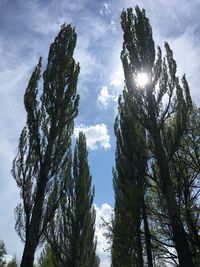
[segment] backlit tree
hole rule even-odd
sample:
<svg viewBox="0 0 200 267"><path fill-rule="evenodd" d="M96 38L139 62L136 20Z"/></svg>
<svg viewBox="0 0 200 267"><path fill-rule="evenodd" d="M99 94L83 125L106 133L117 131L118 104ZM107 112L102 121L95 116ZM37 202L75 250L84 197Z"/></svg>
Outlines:
<svg viewBox="0 0 200 267"><path fill-rule="evenodd" d="M33 72L24 96L24 103L27 115L26 125L22 131L19 142L18 153L14 160L12 172L15 179L20 190L21 201L16 210L16 229L21 238L25 243L21 264L21 267L29 267L33 266L34 256L36 248L43 240L47 225L52 220L60 198L60 196L63 192L62 181L63 168L68 160L68 151L71 141L71 137L74 125L73 121L77 114L79 98L76 93L76 89L79 70L79 66L73 58L73 54L76 43L76 34L74 29L69 25L63 25L58 35L50 47L47 65L43 75L43 90L40 91L41 66L42 62L41 57L38 64ZM38 99L38 90L40 93L40 99Z"/></svg>

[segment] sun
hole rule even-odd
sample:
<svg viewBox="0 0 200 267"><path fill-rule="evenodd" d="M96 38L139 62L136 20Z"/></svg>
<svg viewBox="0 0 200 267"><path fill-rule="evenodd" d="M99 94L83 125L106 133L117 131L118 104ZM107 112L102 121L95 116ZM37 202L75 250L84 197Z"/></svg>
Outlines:
<svg viewBox="0 0 200 267"><path fill-rule="evenodd" d="M137 74L136 80L138 87L144 87L148 84L149 80L149 79L146 73L142 72L141 72Z"/></svg>

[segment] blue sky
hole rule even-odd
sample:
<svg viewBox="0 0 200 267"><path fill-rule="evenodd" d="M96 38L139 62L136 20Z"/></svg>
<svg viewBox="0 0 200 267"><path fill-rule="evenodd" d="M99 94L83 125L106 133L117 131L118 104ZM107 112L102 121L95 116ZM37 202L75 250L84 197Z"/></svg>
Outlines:
<svg viewBox="0 0 200 267"><path fill-rule="evenodd" d="M192 96L196 103L200 104L199 86L200 82L200 19L199 15L200 5L200 0L147 0L129 1L115 0L99 1L80 0L76 1L62 0L0 0L0 119L0 219L0 239L4 240L9 254L20 256L22 252L22 245L14 230L14 209L19 199L19 192L10 173L12 162L17 150L19 134L25 122L25 114L23 104L23 95L31 73L38 60L39 56L43 56L43 63L45 67L49 46L59 31L60 25L66 22L75 26L78 36L75 58L80 62L81 69L78 86L78 91L80 98L79 114L76 120L75 134L81 129L86 132L89 150L89 162L96 190L95 203L97 205L98 221L101 216L108 216L114 200L112 186L112 168L114 164L115 142L113 131L113 125L117 110L117 98L123 87L123 73L120 60L120 54L122 43L122 34L120 26L120 14L123 9L138 4L141 8L145 8L153 29L153 33L156 43L162 46L164 41L168 41L174 51L174 56L177 61L179 74L186 73L191 88ZM102 251L106 244L100 229L98 229L99 242L98 251L102 260L101 267L109 267L108 255Z"/></svg>

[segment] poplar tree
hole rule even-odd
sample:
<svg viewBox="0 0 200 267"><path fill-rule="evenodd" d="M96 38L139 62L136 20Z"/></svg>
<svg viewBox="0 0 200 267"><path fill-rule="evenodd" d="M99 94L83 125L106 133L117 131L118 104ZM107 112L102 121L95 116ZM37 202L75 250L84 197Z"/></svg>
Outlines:
<svg viewBox="0 0 200 267"><path fill-rule="evenodd" d="M89 168L88 159L88 154L86 144L86 139L84 133L79 133L79 136L76 142L73 160L71 162L72 168L63 174L66 180L64 193L61 199L57 213L53 222L50 223L49 229L47 235L47 240L51 244L55 257L55 261L59 264L55 266L78 267L99 267L99 259L96 253L95 223L96 215L93 204L94 190L91 185L92 179Z"/></svg>
<svg viewBox="0 0 200 267"><path fill-rule="evenodd" d="M199 262L199 249L200 239L198 222L199 216L199 204L198 206L200 189L199 182L199 174L200 170L199 165L199 137L200 122L199 111L194 105L187 124L187 130L181 139L180 146L173 156L173 158L170 162L170 176L171 176L178 206L180 212L184 227L186 231L190 248L192 252L192 256L195 266L198 266ZM149 191L148 202L149 213L151 214L151 224L153 224L152 234L154 254L157 258L157 260L162 259L169 262L172 261L177 262L177 256L175 252L172 235L172 233L168 226L169 220L166 210L166 204L161 193L159 182L159 175L157 167L156 165L151 169L154 169L153 173L154 177L152 177L155 183L154 184L151 191ZM171 120L167 123L174 123Z"/></svg>
<svg viewBox="0 0 200 267"><path fill-rule="evenodd" d="M170 169L176 191L176 195L178 200L179 210L180 208L185 228L187 230L194 261L197 266L200 261L200 255L199 257L200 247L200 240L199 223L198 225L199 217L199 205L200 187L199 183L200 165L199 167L200 159L199 146L200 134L200 110L194 106L192 111L190 117L188 124L187 132L183 136L180 147L175 154L171 163Z"/></svg>
<svg viewBox="0 0 200 267"><path fill-rule="evenodd" d="M73 54L77 37L74 28L70 25L63 25L58 35L50 47L47 65L42 77L43 78L43 91L39 85L42 87L42 81L40 83L42 59L40 58L38 64L32 74L24 96L24 104L27 115L26 125L22 131L19 142L18 153L13 163L12 173L20 190L21 201L16 210L16 230L19 235L25 244L21 263L21 267L29 267L33 266L35 250L44 239L44 235L48 223L52 220L60 198L63 192L62 184L62 170L68 160L68 154L67 152L71 142L71 136L73 132L74 120L77 114L79 98L76 93L77 82L79 71L79 66L73 58ZM39 91L40 98L37 96Z"/></svg>
<svg viewBox="0 0 200 267"><path fill-rule="evenodd" d="M137 121L132 112L134 108L135 104L129 96L127 90L123 90L123 98L119 98L118 116L115 123L115 133L117 141L116 150L116 168L113 179L115 195L115 203L113 225L113 238L111 254L112 254L112 267L123 266L144 266L142 234L141 224L143 219L148 261L148 266L152 266L151 244L148 226L148 222L146 213L145 196L145 177L147 164L146 145L146 141L145 132L143 128Z"/></svg>
<svg viewBox="0 0 200 267"><path fill-rule="evenodd" d="M189 88L184 74L181 84L176 73L177 66L173 57L173 53L168 43L165 43L165 49L166 55L163 59L161 50L158 46L157 57L150 23L143 10L136 7L136 14L133 13L131 8L122 12L121 21L124 39L121 56L125 77L125 84L130 97L134 102L134 107L132 110L133 115L141 126L146 130L152 143L153 150L152 150L159 172L159 180L162 192L165 202L173 238L179 261L180 266L185 267L193 266L192 257L183 223L176 199L175 195L175 191L170 173L170 162L179 147L181 139L187 127L187 123L192 104ZM148 78L148 83L142 86L138 84L138 74L145 73ZM169 125L168 121L173 118L173 123Z"/></svg>

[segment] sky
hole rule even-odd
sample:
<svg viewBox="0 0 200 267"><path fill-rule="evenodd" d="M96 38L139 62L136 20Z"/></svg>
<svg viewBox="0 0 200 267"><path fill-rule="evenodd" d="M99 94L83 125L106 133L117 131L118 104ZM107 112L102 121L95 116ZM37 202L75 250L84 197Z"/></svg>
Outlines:
<svg viewBox="0 0 200 267"><path fill-rule="evenodd" d="M0 0L0 239L4 240L9 255L16 254L19 260L22 253L23 245L14 230L14 209L19 200L19 191L11 174L12 162L17 151L18 139L26 117L23 104L23 96L32 71L41 55L43 59L43 70L47 61L48 50L63 23L75 25L78 37L74 57L81 67L78 84L78 92L80 96L79 114L75 122L75 131L73 135L77 136L79 130L85 131L89 152L89 163L95 189L95 204L97 215L97 230L98 244L97 251L101 259L101 267L110 267L109 253L104 251L108 246L103 235L103 230L98 226L101 222L101 216L108 220L114 203L114 198L112 186L112 168L114 167L115 141L113 130L114 121L117 114L117 103L118 95L122 92L124 84L123 72L120 59L120 55L122 44L122 33L120 25L120 14L122 10L130 7L134 8L136 4L145 9L153 29L153 35L156 45L163 47L164 41L168 41L174 52L174 56L177 62L179 75L186 74L191 90L192 96L196 104L200 106L200 94L199 90L200 78L200 18L199 14L200 6L200 0L142 0L138 1L120 0L79 0L75 1L63 0Z"/></svg>

